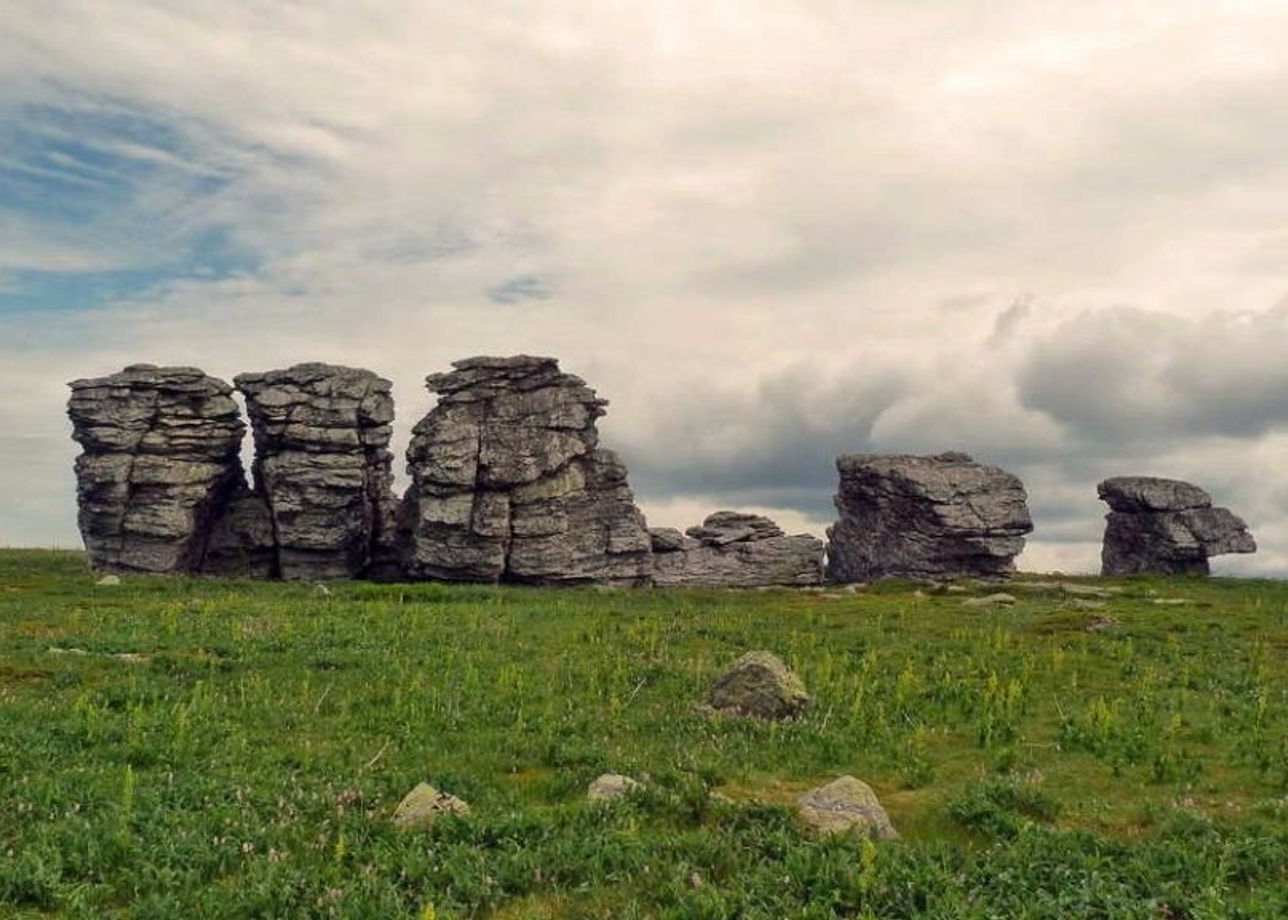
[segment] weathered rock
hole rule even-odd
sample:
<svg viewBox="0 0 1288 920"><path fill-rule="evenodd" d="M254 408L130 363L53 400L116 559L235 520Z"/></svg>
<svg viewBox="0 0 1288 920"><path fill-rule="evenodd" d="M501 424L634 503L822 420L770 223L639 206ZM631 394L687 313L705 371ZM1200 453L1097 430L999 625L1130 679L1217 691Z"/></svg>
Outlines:
<svg viewBox="0 0 1288 920"><path fill-rule="evenodd" d="M406 830L427 828L433 824L437 818L444 814L453 814L464 815L470 813L470 806L463 800L453 795L441 792L428 783L420 782L404 797L394 811L391 820L396 827Z"/></svg>
<svg viewBox="0 0 1288 920"><path fill-rule="evenodd" d="M1015 476L995 467L978 464L965 454L953 452L930 456L894 455L844 455L836 460L841 483L835 502L840 518L828 531L828 577L842 583L892 576L915 577L1006 574L1014 570L1014 558L1024 547L1023 535L1032 530L1024 488Z"/></svg>
<svg viewBox="0 0 1288 920"><path fill-rule="evenodd" d="M871 787L855 777L847 775L802 794L797 801L797 813L804 824L821 833L841 833L854 829L870 837L889 839L899 837L888 816Z"/></svg>
<svg viewBox="0 0 1288 920"><path fill-rule="evenodd" d="M108 574L99 579L94 583L98 586L112 587L121 585L121 581L120 577L114 574Z"/></svg>
<svg viewBox="0 0 1288 920"><path fill-rule="evenodd" d="M760 587L779 585L816 585L821 583L823 572L823 542L809 535L788 536L771 520L766 517L721 510L709 516L701 525L689 528L686 536L671 528L657 528L649 531L653 552L653 581L659 586Z"/></svg>
<svg viewBox="0 0 1288 920"><path fill-rule="evenodd" d="M595 421L607 405L580 378L560 372L556 359L519 356L507 358L478 357L455 362L452 372L427 377L428 388L439 395L438 405L415 427L407 456L412 482L404 497L398 540L404 567L410 576L454 581L632 585L649 583L651 575L651 545L643 516L634 505L625 467L613 452L598 447Z"/></svg>
<svg viewBox="0 0 1288 920"><path fill-rule="evenodd" d="M1013 595L1005 593L993 593L987 595L968 598L961 601L961 606L976 608L1013 605L1017 600Z"/></svg>
<svg viewBox="0 0 1288 920"><path fill-rule="evenodd" d="M636 780L628 776L610 773L601 775L590 784L587 791L587 797L589 801L599 803L607 803L624 797L634 790L641 788L641 784Z"/></svg>
<svg viewBox="0 0 1288 920"><path fill-rule="evenodd" d="M394 557L396 499L392 491L391 455L387 449L394 411L390 382L369 371L319 363L305 363L281 370L237 375L235 385L245 395L257 452L253 467L256 490L266 501L276 545L276 571L285 579L354 577L387 563Z"/></svg>
<svg viewBox="0 0 1288 920"><path fill-rule="evenodd" d="M85 451L76 460L78 520L91 566L99 570L181 573L201 571L213 526L230 496L244 486L239 451L245 428L228 384L194 368L136 364L108 377L72 381L68 411L75 439Z"/></svg>
<svg viewBox="0 0 1288 920"><path fill-rule="evenodd" d="M780 659L770 651L759 650L745 653L714 684L702 704L709 711L720 714L782 720L797 717L810 702L811 698L797 675Z"/></svg>
<svg viewBox="0 0 1288 920"><path fill-rule="evenodd" d="M1100 498L1110 506L1102 548L1102 575L1151 573L1207 575L1209 571L1208 557L1219 554L1256 552L1256 545L1244 521L1225 508L1212 506L1211 497L1201 488L1179 480L1148 477L1119 477L1104 480L1096 487Z"/></svg>

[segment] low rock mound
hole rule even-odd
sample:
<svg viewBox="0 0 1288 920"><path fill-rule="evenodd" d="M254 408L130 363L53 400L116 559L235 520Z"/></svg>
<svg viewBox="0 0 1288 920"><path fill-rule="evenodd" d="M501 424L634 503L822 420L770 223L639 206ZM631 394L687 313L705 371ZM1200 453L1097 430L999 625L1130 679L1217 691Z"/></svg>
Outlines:
<svg viewBox="0 0 1288 920"><path fill-rule="evenodd" d="M998 468L977 463L964 453L951 452L931 456L858 454L842 456L836 461L841 483L835 501L840 520L828 530L828 577L835 582L861 582L883 577L926 577L1005 574L1014 571L1014 558L1024 547L1023 535L1033 530L1024 489L1018 478Z"/></svg>
<svg viewBox="0 0 1288 920"><path fill-rule="evenodd" d="M688 529L687 535L671 528L657 528L649 530L653 553L653 581L658 586L750 587L816 585L821 583L823 572L823 542L809 535L787 536L770 518L731 511L721 511L708 516L702 524Z"/></svg>
<svg viewBox="0 0 1288 920"><path fill-rule="evenodd" d="M745 653L715 682L702 704L704 711L718 714L780 720L796 718L812 700L799 677L780 659L770 651L759 650Z"/></svg>
<svg viewBox="0 0 1288 920"><path fill-rule="evenodd" d="M1203 489L1184 481L1151 477L1117 477L1104 480L1097 486L1098 496L1110 506L1102 548L1102 575L1115 575L1149 573L1206 575L1210 571L1208 557L1219 554L1256 552L1256 544L1244 521L1225 508L1213 506L1211 496Z"/></svg>

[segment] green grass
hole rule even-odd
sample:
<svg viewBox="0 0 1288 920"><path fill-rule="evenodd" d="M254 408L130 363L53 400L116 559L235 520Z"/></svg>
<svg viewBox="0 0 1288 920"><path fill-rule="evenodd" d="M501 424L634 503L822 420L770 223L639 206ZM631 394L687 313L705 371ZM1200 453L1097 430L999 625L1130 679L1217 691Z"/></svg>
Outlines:
<svg viewBox="0 0 1288 920"><path fill-rule="evenodd" d="M611 591L337 583L324 598L305 585L210 579L125 578L121 587L97 587L80 554L0 551L0 916L112 918L506 917L691 918L1270 918L1288 914L1288 583L1230 580L1121 579L1122 592L1094 611L1057 592L1020 591L1012 608L965 609L961 593L922 594L909 584L883 584L858 592ZM722 668L751 648L772 649L798 670L816 702L796 724L702 719L692 707ZM816 840L796 824L789 806L799 792L847 772L874 786L904 838L875 845L853 836ZM470 801L474 811L421 832L399 833L387 820L399 798L423 779ZM644 793L606 810L584 804L586 784L607 770L649 777ZM1187 597L1189 605L1155 605L1156 598Z"/></svg>

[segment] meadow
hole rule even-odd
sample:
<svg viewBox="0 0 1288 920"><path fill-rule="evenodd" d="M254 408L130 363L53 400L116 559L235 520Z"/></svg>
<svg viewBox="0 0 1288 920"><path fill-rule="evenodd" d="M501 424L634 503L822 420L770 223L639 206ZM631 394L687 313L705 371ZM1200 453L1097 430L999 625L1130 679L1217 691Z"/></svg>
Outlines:
<svg viewBox="0 0 1288 920"><path fill-rule="evenodd" d="M1019 600L1011 606L967 607L962 601L999 590L996 585L884 583L853 591L611 591L338 582L324 595L309 584L125 576L120 586L98 586L77 552L0 551L0 916L23 918L1004 918L1270 918L1288 916L1288 583L1222 579L1074 579L1119 592L1098 600L1028 576L1005 588ZM745 650L773 650L800 674L815 700L803 719L783 724L701 716L693 710L714 678ZM798 824L790 807L800 792L848 772L872 784L903 837L874 843L854 835L819 838ZM408 833L388 821L401 797L421 780L468 800L473 812ZM586 784L606 771L644 778L644 790L608 807L586 803Z"/></svg>

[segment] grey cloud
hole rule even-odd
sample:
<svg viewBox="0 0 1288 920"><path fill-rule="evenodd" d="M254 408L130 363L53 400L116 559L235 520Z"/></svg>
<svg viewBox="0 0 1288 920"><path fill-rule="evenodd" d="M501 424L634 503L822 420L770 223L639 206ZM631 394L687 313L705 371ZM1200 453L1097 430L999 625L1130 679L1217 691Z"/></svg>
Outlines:
<svg viewBox="0 0 1288 920"><path fill-rule="evenodd" d="M1025 407L1043 412L1094 444L1110 444L1118 440L1169 440L1198 436L1254 437L1288 422L1288 327L1288 316L1278 309L1255 315L1217 314L1198 320L1131 309L1115 309L1083 314L1035 344L1018 371L1019 398Z"/></svg>
<svg viewBox="0 0 1288 920"><path fill-rule="evenodd" d="M896 368L855 370L834 381L822 381L803 368L765 377L748 390L695 387L645 428L622 430L607 442L619 448L631 468L632 482L640 496L706 495L727 502L774 507L790 507L816 517L830 517L831 495L835 490L835 456L872 449L871 430L879 415L908 391L912 381Z"/></svg>

